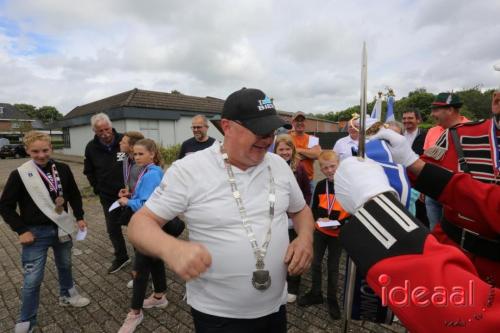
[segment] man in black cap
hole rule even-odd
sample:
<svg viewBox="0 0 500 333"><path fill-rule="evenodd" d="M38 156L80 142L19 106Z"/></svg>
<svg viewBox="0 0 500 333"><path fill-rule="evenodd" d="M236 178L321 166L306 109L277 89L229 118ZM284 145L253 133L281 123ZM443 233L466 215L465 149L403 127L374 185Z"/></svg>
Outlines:
<svg viewBox="0 0 500 333"><path fill-rule="evenodd" d="M187 301L191 308L196 332L286 332L286 273L300 274L309 268L312 257L312 234L314 227L313 217L291 170L284 160L278 156L267 152L274 139L276 129L283 126L290 127L277 113L272 100L260 90L244 88L230 95L225 102L220 124L225 136L223 144L217 143L206 149L176 161L168 170L161 184L139 212L135 214L129 226L129 239L141 252L162 258L174 272L187 281ZM184 215L189 231L190 242L177 239L159 231L161 226L180 214ZM289 244L287 229L288 215L292 218L298 237Z"/></svg>

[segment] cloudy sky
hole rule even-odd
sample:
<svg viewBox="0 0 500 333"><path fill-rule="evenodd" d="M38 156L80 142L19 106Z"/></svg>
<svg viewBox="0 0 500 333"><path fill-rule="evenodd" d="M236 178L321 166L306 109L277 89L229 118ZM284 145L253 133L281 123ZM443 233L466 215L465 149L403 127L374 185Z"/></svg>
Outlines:
<svg viewBox="0 0 500 333"><path fill-rule="evenodd" d="M399 98L418 87L424 87L433 92L472 87L480 84L485 88L500 86L500 72L493 71L493 65L500 63L500 0L349 1L305 0L204 0L94 0L76 1L50 0L0 0L0 102L56 106L64 115L76 106L134 88L162 91L177 90L187 95L223 97L244 86L260 88L273 98L278 108L288 111L323 112L342 109L359 102L361 48L364 39L368 44L368 96L374 97L377 91L392 87Z"/></svg>

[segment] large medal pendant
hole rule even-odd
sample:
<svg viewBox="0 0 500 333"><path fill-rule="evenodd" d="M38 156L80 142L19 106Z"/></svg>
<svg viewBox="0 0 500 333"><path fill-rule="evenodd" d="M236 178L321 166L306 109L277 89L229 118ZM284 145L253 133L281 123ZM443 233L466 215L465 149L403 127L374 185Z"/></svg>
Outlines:
<svg viewBox="0 0 500 333"><path fill-rule="evenodd" d="M63 211L64 209L64 205L65 201L63 197L62 196L58 196L57 198L56 196L55 203L56 207L55 208L55 212L60 215Z"/></svg>
<svg viewBox="0 0 500 333"><path fill-rule="evenodd" d="M269 288L271 284L271 278L268 270L265 270L259 269L253 272L252 282L252 285L258 290L264 291L265 290Z"/></svg>
<svg viewBox="0 0 500 333"><path fill-rule="evenodd" d="M63 206L65 202L65 200L62 196L58 196L57 198L56 196L55 202L56 206Z"/></svg>

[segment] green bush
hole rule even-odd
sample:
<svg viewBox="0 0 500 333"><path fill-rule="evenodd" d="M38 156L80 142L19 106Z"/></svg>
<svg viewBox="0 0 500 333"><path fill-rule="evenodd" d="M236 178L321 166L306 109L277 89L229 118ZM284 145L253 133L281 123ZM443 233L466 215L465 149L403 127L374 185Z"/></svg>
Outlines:
<svg viewBox="0 0 500 333"><path fill-rule="evenodd" d="M166 168L167 167L169 166L178 158L181 146L179 143L175 145L164 147L160 147L160 152L163 158L164 163Z"/></svg>
<svg viewBox="0 0 500 333"><path fill-rule="evenodd" d="M425 129L426 129L426 130L431 128L437 125L434 123L421 123L419 126L420 128Z"/></svg>

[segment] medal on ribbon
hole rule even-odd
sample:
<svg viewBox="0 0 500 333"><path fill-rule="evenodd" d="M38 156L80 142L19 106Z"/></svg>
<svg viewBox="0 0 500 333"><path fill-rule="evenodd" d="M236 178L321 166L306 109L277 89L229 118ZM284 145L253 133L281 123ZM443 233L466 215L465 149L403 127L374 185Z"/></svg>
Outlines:
<svg viewBox="0 0 500 333"><path fill-rule="evenodd" d="M64 208L65 200L63 196L63 192L60 178L55 163L52 163L50 178L36 163L33 162L35 165L40 175L44 181L48 184L49 188L49 192L53 192L58 196L54 199L55 207L54 211L58 214L62 214Z"/></svg>

